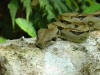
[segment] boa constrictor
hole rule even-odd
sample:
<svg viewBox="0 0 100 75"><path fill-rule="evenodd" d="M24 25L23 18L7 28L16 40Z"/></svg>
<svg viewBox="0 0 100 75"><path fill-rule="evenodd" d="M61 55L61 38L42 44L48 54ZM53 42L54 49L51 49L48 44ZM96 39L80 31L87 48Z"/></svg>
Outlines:
<svg viewBox="0 0 100 75"><path fill-rule="evenodd" d="M59 16L58 15L58 20L55 22L51 22L53 23L48 24L48 28L40 29L38 32L36 44L37 47L42 48L43 48L48 45L50 41L58 37L63 39L78 43L81 43L82 42L88 37L89 33L90 32L95 30L99 30L100 28L100 12L96 12L96 13L85 14L73 13L65 13Z"/></svg>

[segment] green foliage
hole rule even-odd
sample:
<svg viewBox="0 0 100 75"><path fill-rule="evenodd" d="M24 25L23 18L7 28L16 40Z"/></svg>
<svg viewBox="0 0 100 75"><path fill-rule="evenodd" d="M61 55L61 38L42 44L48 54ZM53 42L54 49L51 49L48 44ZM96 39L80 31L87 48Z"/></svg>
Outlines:
<svg viewBox="0 0 100 75"><path fill-rule="evenodd" d="M0 43L7 41L6 40L4 37L0 37Z"/></svg>
<svg viewBox="0 0 100 75"><path fill-rule="evenodd" d="M17 10L19 6L17 0L11 0L9 4L8 5L8 6L10 13L12 21L13 29L15 26L15 18Z"/></svg>
<svg viewBox="0 0 100 75"><path fill-rule="evenodd" d="M100 4L93 2L95 3L92 3L90 7L88 7L85 9L84 9L83 13L95 12L100 9Z"/></svg>
<svg viewBox="0 0 100 75"><path fill-rule="evenodd" d="M47 15L47 20L52 20L50 19L56 18L56 14L61 14L68 11L66 6L63 2L62 0L39 0L40 7L43 8L44 14L42 15ZM56 13L55 14L55 12L56 12Z"/></svg>
<svg viewBox="0 0 100 75"><path fill-rule="evenodd" d="M31 5L29 4L31 4L31 0L22 0L20 1L24 4L23 5L26 9L26 19L29 20L29 17L32 11Z"/></svg>
<svg viewBox="0 0 100 75"><path fill-rule="evenodd" d="M32 26L33 24L25 19L23 18L18 18L17 17L16 22L21 29L28 33L28 35L32 36L30 37L35 37L36 36L34 27Z"/></svg>
<svg viewBox="0 0 100 75"><path fill-rule="evenodd" d="M50 0L39 0L40 4L40 7L44 9L44 11L42 12L44 12L43 16L47 15L47 19L55 18L55 14L53 13L53 9L51 5L50 5L48 1Z"/></svg>
<svg viewBox="0 0 100 75"><path fill-rule="evenodd" d="M18 26L32 37L36 36L36 32L35 30L45 27L46 27L49 22L54 21L55 21L58 15L66 12L73 12L86 13L95 12L100 9L100 3L97 3L96 0L11 0L9 4L8 5L8 6L10 13L12 21L13 28L15 24L15 20L16 18L16 23ZM21 11L23 12L19 14L25 14L24 16L20 16L23 18L19 18L17 17L21 17L17 15L16 17L16 12L20 12ZM20 7L19 10L20 11L17 11L18 7ZM36 5L32 7L31 3L34 5ZM36 4L32 3L32 2L36 2ZM25 12L23 11L25 10ZM24 7L24 10L23 9Z"/></svg>

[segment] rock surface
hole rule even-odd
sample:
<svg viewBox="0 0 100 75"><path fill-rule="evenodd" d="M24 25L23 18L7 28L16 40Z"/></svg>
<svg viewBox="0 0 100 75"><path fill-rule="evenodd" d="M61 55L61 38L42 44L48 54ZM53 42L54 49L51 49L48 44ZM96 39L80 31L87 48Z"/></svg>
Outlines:
<svg viewBox="0 0 100 75"><path fill-rule="evenodd" d="M100 31L95 31L91 33L87 40L80 44L79 43L75 43L68 41L64 41L60 39L54 42L55 43L51 45L42 50L39 49L34 46L35 40L33 39L26 39L24 38L16 40L8 40L6 43L0 44L0 75L100 75Z"/></svg>

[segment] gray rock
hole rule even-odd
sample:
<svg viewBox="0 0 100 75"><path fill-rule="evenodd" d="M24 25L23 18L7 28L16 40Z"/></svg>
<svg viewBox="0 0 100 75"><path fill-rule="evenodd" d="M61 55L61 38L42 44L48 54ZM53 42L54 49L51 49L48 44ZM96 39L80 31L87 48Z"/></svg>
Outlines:
<svg viewBox="0 0 100 75"><path fill-rule="evenodd" d="M0 75L100 75L100 31L95 31L91 33L87 40L82 43L74 43L69 41L65 41L58 38L58 40L53 43L53 44L49 46L44 49L40 50L40 49L35 47L34 42L35 44L35 39L31 39L31 38L28 39L24 38L16 40L9 40L5 43L0 44Z"/></svg>

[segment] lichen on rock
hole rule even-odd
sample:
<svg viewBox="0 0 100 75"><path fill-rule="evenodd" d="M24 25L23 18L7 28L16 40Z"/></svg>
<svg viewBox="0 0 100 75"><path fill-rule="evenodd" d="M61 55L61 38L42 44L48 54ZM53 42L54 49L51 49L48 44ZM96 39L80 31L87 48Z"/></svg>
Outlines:
<svg viewBox="0 0 100 75"><path fill-rule="evenodd" d="M22 39L14 40L8 40L6 43L0 44L0 75L100 75L100 31L93 31L95 32L91 32L90 35L87 40L82 43L74 43L69 41L65 41L61 39L56 40L53 44L43 49L42 50L36 47L35 48L34 42L35 44L35 39L30 39L32 38L26 39L25 37L22 41Z"/></svg>

